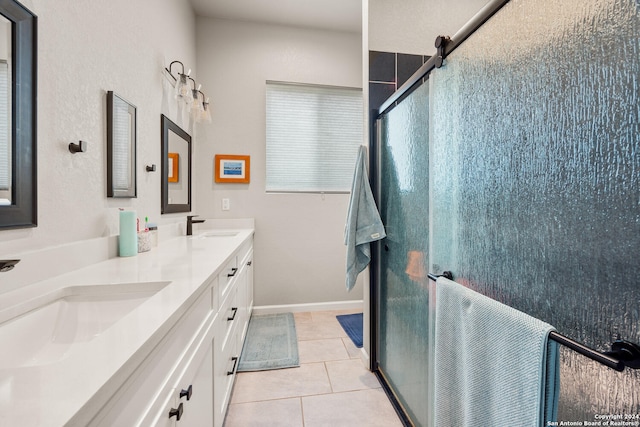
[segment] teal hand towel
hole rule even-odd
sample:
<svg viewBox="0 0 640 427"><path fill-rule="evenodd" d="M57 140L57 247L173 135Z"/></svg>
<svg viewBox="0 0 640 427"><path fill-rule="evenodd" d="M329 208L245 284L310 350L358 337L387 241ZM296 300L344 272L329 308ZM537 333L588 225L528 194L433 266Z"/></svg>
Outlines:
<svg viewBox="0 0 640 427"><path fill-rule="evenodd" d="M365 161L366 150L364 146L360 146L358 153L352 186L350 200L345 228L345 243L347 247L346 266L346 287L349 292L354 287L358 275L369 264L371 257L370 242L383 239L386 235L369 183Z"/></svg>
<svg viewBox="0 0 640 427"><path fill-rule="evenodd" d="M436 283L436 298L434 368L434 426L504 426L517 427L546 426L549 421L555 421L559 387L559 371L558 344L548 340L548 333L555 329L548 324L506 305L484 296L441 276Z"/></svg>

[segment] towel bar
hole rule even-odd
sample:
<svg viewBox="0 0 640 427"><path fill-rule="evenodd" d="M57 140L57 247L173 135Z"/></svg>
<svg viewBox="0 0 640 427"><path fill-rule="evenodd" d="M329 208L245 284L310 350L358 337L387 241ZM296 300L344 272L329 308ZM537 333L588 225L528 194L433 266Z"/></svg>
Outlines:
<svg viewBox="0 0 640 427"><path fill-rule="evenodd" d="M582 355L607 366L617 371L622 372L625 368L640 369L640 346L634 343L625 340L619 339L611 344L611 351L605 352L599 352L569 338L557 332L553 331L549 333L549 338L577 352ZM446 271L441 275L428 274L429 279L436 281L438 277L444 277L450 280L454 280L451 271Z"/></svg>

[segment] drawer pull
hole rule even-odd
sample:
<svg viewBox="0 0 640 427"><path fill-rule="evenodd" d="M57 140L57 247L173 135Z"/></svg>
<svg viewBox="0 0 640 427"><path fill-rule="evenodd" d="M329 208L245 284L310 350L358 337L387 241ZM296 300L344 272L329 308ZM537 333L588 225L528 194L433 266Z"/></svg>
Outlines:
<svg viewBox="0 0 640 427"><path fill-rule="evenodd" d="M227 375L234 375L237 367L238 359L240 358L236 357L232 357L231 359L234 363L233 362L233 366L232 370L227 372Z"/></svg>
<svg viewBox="0 0 640 427"><path fill-rule="evenodd" d="M232 272L228 274L227 273L227 277L234 277L236 274L238 270L238 268L232 268L231 270Z"/></svg>
<svg viewBox="0 0 640 427"><path fill-rule="evenodd" d="M227 318L227 321L233 321L235 319L238 309L238 307L232 307L232 309L231 309L233 313L232 316Z"/></svg>
<svg viewBox="0 0 640 427"><path fill-rule="evenodd" d="M180 391L179 398L185 397L186 395L187 401L189 401L192 395L192 385L189 385L187 389L183 389Z"/></svg>
<svg viewBox="0 0 640 427"><path fill-rule="evenodd" d="M183 412L183 403L180 403L177 409L171 408L169 414L169 418L171 418L175 416L177 421L178 421L181 419Z"/></svg>

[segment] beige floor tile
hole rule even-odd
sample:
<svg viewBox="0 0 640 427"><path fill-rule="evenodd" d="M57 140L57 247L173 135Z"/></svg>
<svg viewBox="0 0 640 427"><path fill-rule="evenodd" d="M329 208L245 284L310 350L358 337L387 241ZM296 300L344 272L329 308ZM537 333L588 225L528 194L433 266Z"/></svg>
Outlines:
<svg viewBox="0 0 640 427"><path fill-rule="evenodd" d="M387 397L382 389L370 389L366 390L315 396L303 397L302 401L304 422L305 427L353 427L357 426L376 427L401 427L402 424Z"/></svg>
<svg viewBox="0 0 640 427"><path fill-rule="evenodd" d="M296 368L254 372L242 372L237 375L233 393L230 403L242 403L286 398L327 393L331 393L331 389L324 363L308 363Z"/></svg>
<svg viewBox="0 0 640 427"><path fill-rule="evenodd" d="M301 323L308 323L313 321L311 312L295 312L294 315L294 319L296 323L296 324Z"/></svg>
<svg viewBox="0 0 640 427"><path fill-rule="evenodd" d="M355 359L349 360L325 362L333 392L340 392L360 390L374 388L380 388L381 386L376 376L371 372L365 368L361 360Z"/></svg>
<svg viewBox="0 0 640 427"><path fill-rule="evenodd" d="M348 353L350 358L357 359L355 358L360 359L362 354L362 352L361 348L356 347L352 340L349 338L342 338L343 343Z"/></svg>
<svg viewBox="0 0 640 427"><path fill-rule="evenodd" d="M337 321L322 321L296 324L296 330L299 341L346 337L348 337L340 325Z"/></svg>
<svg viewBox="0 0 640 427"><path fill-rule="evenodd" d="M303 427L303 423L301 402L300 398L294 398L290 399L276 400L235 404L230 404L224 425L226 427Z"/></svg>
<svg viewBox="0 0 640 427"><path fill-rule="evenodd" d="M270 371L238 373L224 427L264 426L319 427L353 427L368 426L401 427L401 423L374 374L370 373L362 363L360 349L355 347L335 318L339 314L355 313L360 310L333 310L335 311L294 313L296 323L301 367Z"/></svg>
<svg viewBox="0 0 640 427"><path fill-rule="evenodd" d="M337 321L336 316L339 315L358 313L362 313L362 308L358 309L335 310L323 311L311 312L311 315L314 322L323 321Z"/></svg>
<svg viewBox="0 0 640 427"><path fill-rule="evenodd" d="M298 346L300 363L308 363L341 360L349 359L350 357L341 338L330 338L332 339L312 340L299 341Z"/></svg>

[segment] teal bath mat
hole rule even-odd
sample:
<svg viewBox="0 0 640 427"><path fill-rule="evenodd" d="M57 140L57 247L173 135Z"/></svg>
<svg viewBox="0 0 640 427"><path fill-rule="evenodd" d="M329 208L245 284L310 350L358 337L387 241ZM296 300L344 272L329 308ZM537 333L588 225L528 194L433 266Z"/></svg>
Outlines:
<svg viewBox="0 0 640 427"><path fill-rule="evenodd" d="M292 313L278 313L280 314L256 315L252 316L249 323L247 335L240 359L237 371L240 372L279 369L299 366L299 358L294 317Z"/></svg>

